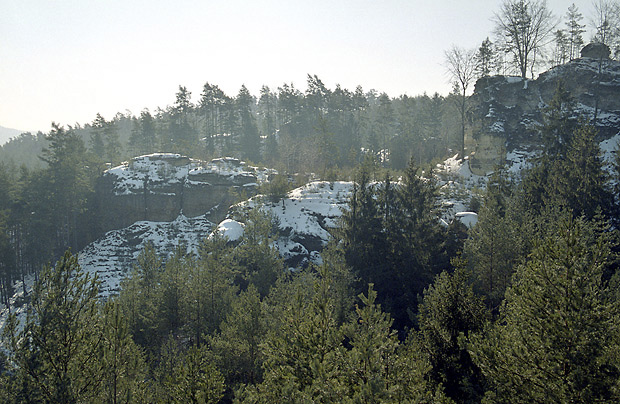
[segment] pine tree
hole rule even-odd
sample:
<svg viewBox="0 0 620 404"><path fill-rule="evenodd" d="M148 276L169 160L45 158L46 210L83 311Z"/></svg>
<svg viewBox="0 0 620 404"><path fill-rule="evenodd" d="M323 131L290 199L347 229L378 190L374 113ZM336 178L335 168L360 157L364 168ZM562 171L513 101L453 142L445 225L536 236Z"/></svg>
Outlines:
<svg viewBox="0 0 620 404"><path fill-rule="evenodd" d="M122 403L142 403L149 400L146 381L147 377L147 369L141 349L135 344L129 332L129 326L118 302L109 300L104 306L102 316L102 354L101 369L102 391L100 397L102 401L113 404Z"/></svg>
<svg viewBox="0 0 620 404"><path fill-rule="evenodd" d="M397 377L396 371L398 339L396 331L391 328L392 322L389 314L382 312L380 306L376 303L377 293L370 284L366 295L362 294L359 297L363 306L356 306L356 312L357 318L344 326L344 332L349 341L351 349L346 352L344 371L349 389L347 396L353 402L375 403L382 402L390 402L396 395L398 387L395 381Z"/></svg>
<svg viewBox="0 0 620 404"><path fill-rule="evenodd" d="M582 215L591 219L595 217L599 211L608 216L612 214L613 197L610 193L607 186L607 175L603 169L600 157L600 148L596 138L596 129L591 125L581 123L574 131L565 159L562 163L557 177L554 182L557 187L558 200L563 201L578 216Z"/></svg>
<svg viewBox="0 0 620 404"><path fill-rule="evenodd" d="M243 85L239 91L235 101L238 115L240 120L239 125L239 148L243 157L251 161L258 162L261 158L261 149L260 134L258 128L254 111L256 104L255 98L250 94L248 89Z"/></svg>
<svg viewBox="0 0 620 404"><path fill-rule="evenodd" d="M233 283L236 273L232 259L232 249L226 245L227 241L216 233L202 243L200 247L198 259L188 262L181 301L181 310L184 327L190 339L196 344L202 344L206 336L211 334L218 328L230 309L233 298L238 289Z"/></svg>
<svg viewBox="0 0 620 404"><path fill-rule="evenodd" d="M179 86L179 90L176 95L176 102L170 110L169 132L170 142L164 142L164 147L170 147L177 152L188 155L192 155L198 142L197 138L197 134L190 120L194 107L191 102L191 93L183 86Z"/></svg>
<svg viewBox="0 0 620 404"><path fill-rule="evenodd" d="M611 262L609 230L599 223L570 218L557 224L556 231L538 244L529 261L518 268L513 284L506 294L506 302L499 319L486 333L473 337L471 348L475 362L494 384L485 397L490 402L614 402L620 399L614 389L619 371L618 364L609 361L608 353L617 350L618 316L617 301L611 300L603 274Z"/></svg>
<svg viewBox="0 0 620 404"><path fill-rule="evenodd" d="M148 109L144 109L141 113L139 118L134 121L134 126L129 140L129 144L132 148L135 155L140 155L156 151L156 135L155 120L154 118Z"/></svg>
<svg viewBox="0 0 620 404"><path fill-rule="evenodd" d="M342 374L340 370L342 354L342 333L335 320L334 304L330 290L331 282L330 277L315 277L299 274L291 284L281 286L268 300L269 305L278 303L267 311L274 311L268 315L268 331L264 346L264 379L262 383L241 393L245 401L259 403L282 402L339 402L343 396Z"/></svg>
<svg viewBox="0 0 620 404"><path fill-rule="evenodd" d="M478 77L486 77L491 75L491 73L495 71L497 67L496 64L496 51L493 44L488 37L481 43L475 56L476 65L475 70Z"/></svg>
<svg viewBox="0 0 620 404"><path fill-rule="evenodd" d="M54 123L53 128L46 137L49 142L49 146L43 150L40 158L48 164L48 168L44 171L44 175L46 199L45 204L49 205L49 216L41 219L49 222L52 227L49 231L55 234L54 256L60 256L68 248L79 249L88 238L84 231L88 229L87 222L82 226L81 219L87 219L87 202L93 191L94 177L99 174L97 166L88 161L86 150L82 138L71 128L67 129Z"/></svg>
<svg viewBox="0 0 620 404"><path fill-rule="evenodd" d="M272 286L278 278L284 269L284 263L278 253L273 247L270 242L273 223L271 217L257 209L253 209L247 215L244 233L239 243L234 250L233 255L234 262L239 271L237 282L243 290L249 284L253 284L257 289L261 296L266 296Z"/></svg>
<svg viewBox="0 0 620 404"><path fill-rule="evenodd" d="M534 221L530 215L524 212L516 201L520 198L513 194L514 183L508 179L505 170L499 169L489 178L484 199L484 204L479 213L477 225L469 231L469 236L464 245L464 256L471 269L475 290L485 296L487 305L493 311L498 309L517 265L529 252L524 235L532 232L529 228Z"/></svg>
<svg viewBox="0 0 620 404"><path fill-rule="evenodd" d="M260 345L264 340L267 330L260 296L255 286L251 285L232 302L230 311L220 326L220 333L211 339L214 352L219 357L220 367L223 372L228 386L234 386L240 384L255 384L261 381L262 377L261 367L262 361L262 352Z"/></svg>
<svg viewBox="0 0 620 404"><path fill-rule="evenodd" d="M105 140L104 129L107 123L105 119L101 114L97 113L96 117L92 124L92 127L90 141L90 147L92 152L101 159L105 159Z"/></svg>
<svg viewBox="0 0 620 404"><path fill-rule="evenodd" d="M442 386L447 396L459 403L479 402L484 392L484 380L480 369L474 364L461 339L471 333L481 331L486 319L485 307L481 297L475 295L472 286L468 284L468 277L463 267L459 267L453 274L443 272L436 278L434 283L425 290L423 300L419 312L419 323L420 331L412 336L412 342L429 361L431 366L428 372L428 377L435 388Z"/></svg>
<svg viewBox="0 0 620 404"><path fill-rule="evenodd" d="M201 404L217 404L223 396L224 390L224 379L220 372L216 369L212 358L206 347L191 346L177 363L172 372L169 376L166 385L170 394L171 403L186 404L184 403Z"/></svg>
<svg viewBox="0 0 620 404"><path fill-rule="evenodd" d="M566 22L569 44L569 58L572 60L579 57L581 48L583 47L584 41L582 35L585 31L585 25L580 24L583 18L582 14L578 10L577 6L573 3L568 9L566 16Z"/></svg>
<svg viewBox="0 0 620 404"><path fill-rule="evenodd" d="M147 242L137 258L137 263L129 277L122 281L119 302L123 310L124 316L127 320L130 333L138 345L153 351L158 340L157 329L159 321L157 308L161 292L159 285L163 270L163 264L161 259L157 254L152 243Z"/></svg>
<svg viewBox="0 0 620 404"><path fill-rule="evenodd" d="M77 257L68 252L54 265L44 268L33 288L32 297L25 326L17 333L14 327L11 342L12 360L18 368L20 390L17 394L19 400L49 403L65 403L89 401L96 397L100 388L102 336L98 318L97 296L98 288L96 279L83 272L77 262Z"/></svg>

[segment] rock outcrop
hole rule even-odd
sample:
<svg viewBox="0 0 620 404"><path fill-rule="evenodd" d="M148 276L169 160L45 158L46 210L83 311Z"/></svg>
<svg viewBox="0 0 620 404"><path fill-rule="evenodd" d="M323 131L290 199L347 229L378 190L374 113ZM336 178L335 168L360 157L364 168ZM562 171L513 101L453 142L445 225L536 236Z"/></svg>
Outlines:
<svg viewBox="0 0 620 404"><path fill-rule="evenodd" d="M101 207L103 231L124 228L138 221L170 222L182 214L188 217L200 216L208 212L210 221L218 222L224 218L230 205L240 199L256 194L258 184L272 172L258 169L233 158L219 158L208 162L192 159L178 154L158 153L134 158L130 161L106 171L99 181L97 188L97 199Z"/></svg>
<svg viewBox="0 0 620 404"><path fill-rule="evenodd" d="M604 58L583 57L545 71L535 80L523 79L519 77L495 76L482 78L477 81L474 92L470 99L469 126L466 139L471 156L470 167L474 173L481 175L493 170L496 164L504 164L506 153L518 149L536 149L540 147L540 141L535 127L542 122L542 110L553 97L560 81L574 98L576 103L576 119L583 117L590 120L598 128L600 140L608 139L620 131L620 62ZM595 49L584 53L589 55L601 51Z"/></svg>
<svg viewBox="0 0 620 404"><path fill-rule="evenodd" d="M229 227L231 220L239 223L238 228L243 228L243 223L238 221L243 220L244 212L254 208L258 208L273 217L277 221L278 233L272 243L290 268L304 267L311 263L321 264L322 260L320 253L327 244L330 238L330 232L337 226L337 222L348 205L352 190L352 183L339 181L332 182L322 181L315 181L290 191L282 200L273 203L261 195L231 207L226 223Z"/></svg>

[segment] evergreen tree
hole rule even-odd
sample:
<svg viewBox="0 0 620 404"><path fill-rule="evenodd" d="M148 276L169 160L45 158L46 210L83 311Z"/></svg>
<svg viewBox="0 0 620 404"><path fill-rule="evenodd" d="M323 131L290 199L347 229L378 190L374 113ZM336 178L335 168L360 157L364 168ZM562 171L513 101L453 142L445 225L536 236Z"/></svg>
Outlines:
<svg viewBox="0 0 620 404"><path fill-rule="evenodd" d="M270 305L278 301L268 319L270 325L264 345L264 378L263 382L242 392L242 397L247 402L263 403L280 402L339 402L343 396L342 375L340 371L342 352L341 342L342 332L335 321L333 300L330 291L331 282L329 277L321 277L315 280L302 274L289 285L278 289L269 301Z"/></svg>
<svg viewBox="0 0 620 404"><path fill-rule="evenodd" d="M582 215L592 220L600 210L609 217L612 213L613 196L609 192L607 185L608 178L603 169L600 157L600 148L596 138L596 129L590 124L580 124L574 131L566 156L566 160L562 162L558 177L554 181L557 187L557 193L559 201L563 201L578 216Z"/></svg>
<svg viewBox="0 0 620 404"><path fill-rule="evenodd" d="M473 362L461 339L471 333L481 331L485 322L485 308L481 297L475 295L464 270L461 266L453 273L442 272L424 292L424 297L419 312L419 323L420 331L412 336L412 342L429 360L431 367L428 372L428 377L435 388L442 386L447 396L459 403L470 403L479 402L485 390L484 380L481 371Z"/></svg>
<svg viewBox="0 0 620 404"><path fill-rule="evenodd" d="M272 226L272 218L258 209L254 209L248 213L243 235L239 243L234 250L233 255L234 262L239 270L239 276L237 279L243 290L249 284L253 284L262 296L266 296L269 290L284 269L284 264L278 253L272 246L270 242L270 238Z"/></svg>
<svg viewBox="0 0 620 404"><path fill-rule="evenodd" d="M496 51L494 45L488 37L481 43L479 48L475 55L475 59L476 65L475 70L478 77L487 77L491 75L495 71L497 67L496 55Z"/></svg>
<svg viewBox="0 0 620 404"><path fill-rule="evenodd" d="M390 252L384 259L392 263L393 273L388 284L382 291L394 301L393 305L384 303L385 307L391 312L400 328L408 322L408 310L416 310L418 297L431 282L434 276L449 265L449 259L445 257L444 244L444 232L438 220L438 203L437 194L438 190L431 174L427 173L425 177L420 176L419 169L411 162L407 168L396 191L395 227L386 227Z"/></svg>
<svg viewBox="0 0 620 404"><path fill-rule="evenodd" d="M156 135L155 120L149 110L145 109L141 113L139 118L134 121L134 126L129 140L129 144L137 155L142 155L147 153L156 151Z"/></svg>
<svg viewBox="0 0 620 404"><path fill-rule="evenodd" d="M235 386L239 384L248 384L252 385L260 382L262 378L261 366L262 362L262 352L260 345L264 340L267 330L260 296L257 289L252 285L251 285L236 298L232 301L230 311L220 326L220 333L212 338L212 346L215 353L219 358L220 368L224 374L227 386Z"/></svg>
<svg viewBox="0 0 620 404"><path fill-rule="evenodd" d="M239 91L236 100L237 111L240 119L239 128L239 146L241 155L250 160L256 162L260 161L261 153L260 134L257 125L254 111L256 102L253 96L248 91L244 84Z"/></svg>
<svg viewBox="0 0 620 404"><path fill-rule="evenodd" d="M489 402L616 402L619 398L615 389L619 364L609 361L609 352L617 350L617 322L618 310L617 301L611 300L603 275L610 262L610 232L599 223L569 218L558 223L556 231L537 245L529 261L518 268L512 285L506 294L506 302L499 319L486 333L472 338L472 352L476 363L493 384L485 399Z"/></svg>
<svg viewBox="0 0 620 404"><path fill-rule="evenodd" d="M98 292L97 280L82 271L77 262L77 257L68 252L52 267L48 266L43 270L33 288L32 296L24 329L17 332L13 325L8 328L13 331L10 340L12 360L18 369L20 391L16 393L19 401L53 403L66 403L90 401L99 394L100 383L102 336L98 318L97 296Z"/></svg>
<svg viewBox="0 0 620 404"><path fill-rule="evenodd" d="M395 399L399 387L396 382L397 378L397 354L398 340L396 331L391 328L392 322L389 314L382 312L380 306L376 302L377 294L370 284L366 295L362 294L358 297L364 306L356 306L357 319L345 325L344 330L345 335L348 339L351 349L346 352L345 367L344 371L349 389L347 396L353 402L367 403L390 402Z"/></svg>
<svg viewBox="0 0 620 404"><path fill-rule="evenodd" d="M565 63L569 60L570 56L570 45L571 47L570 39L566 31L559 29L554 32L554 50L553 55L552 66L556 66L561 65Z"/></svg>
<svg viewBox="0 0 620 404"><path fill-rule="evenodd" d="M199 255L197 260L189 260L186 267L183 292L181 300L181 310L183 318L183 323L189 337L195 344L202 344L206 336L211 334L218 328L228 312L237 288L233 283L236 273L232 259L233 250L227 245L227 240L215 233L202 243L199 249Z"/></svg>
<svg viewBox="0 0 620 404"><path fill-rule="evenodd" d="M203 122L203 134L205 141L206 152L207 156L212 155L215 151L215 139L217 135L223 134L223 123L224 107L227 97L221 89L216 85L205 83L199 104L199 109L201 113Z"/></svg>
<svg viewBox="0 0 620 404"><path fill-rule="evenodd" d="M102 316L102 358L101 362L102 370L101 378L102 384L101 400L111 404L122 403L142 403L149 400L146 381L147 377L147 369L142 352L134 342L130 336L128 323L117 301L109 301L104 306Z"/></svg>
<svg viewBox="0 0 620 404"><path fill-rule="evenodd" d="M180 359L167 379L166 385L170 394L171 403L186 404L184 403L201 404L217 404L223 396L224 390L224 378L215 366L208 350L204 347L191 346Z"/></svg>
<svg viewBox="0 0 620 404"><path fill-rule="evenodd" d="M153 351L158 340L157 330L158 322L158 313L157 308L160 290L158 286L160 282L163 270L163 264L161 258L157 256L153 243L146 243L144 248L137 257L137 263L129 277L122 281L119 303L123 309L123 313L128 323L129 330L133 338L139 345Z"/></svg>
<svg viewBox="0 0 620 404"><path fill-rule="evenodd" d="M105 137L104 130L107 123L105 119L101 114L97 113L96 117L92 124L92 127L90 141L90 147L92 152L101 159L105 159Z"/></svg>
<svg viewBox="0 0 620 404"><path fill-rule="evenodd" d="M573 3L568 9L566 16L566 22L565 24L567 29L569 45L569 59L572 60L580 56L580 51L584 44L584 41L582 35L585 31L585 25L579 24L583 19L582 15L578 10L577 6Z"/></svg>
<svg viewBox="0 0 620 404"><path fill-rule="evenodd" d="M161 296L158 302L158 315L159 335L175 334L179 332L182 325L182 302L186 276L188 267L193 264L191 258L186 252L183 246L177 246L174 253L166 263L165 267L160 279Z"/></svg>
<svg viewBox="0 0 620 404"><path fill-rule="evenodd" d="M192 155L197 144L197 135L194 128L191 123L190 118L194 108L191 102L191 93L183 86L179 86L179 90L176 95L176 102L170 110L169 134L170 138L170 142L164 142L164 147L170 147L177 152L188 155Z"/></svg>
<svg viewBox="0 0 620 404"><path fill-rule="evenodd" d="M488 181L483 205L478 216L478 223L470 231L464 246L464 256L471 270L476 291L485 296L487 305L493 311L498 309L517 265L529 252L529 247L524 235L532 232L531 225L535 220L514 201L519 199L519 195L513 195L512 189L516 185L508 179L505 170L497 169Z"/></svg>
<svg viewBox="0 0 620 404"><path fill-rule="evenodd" d="M92 196L93 190L94 176L98 175L97 166L88 161L86 150L82 138L74 131L53 123L53 129L46 138L49 142L49 147L43 150L41 159L48 164L43 180L47 181L45 188L47 203L52 211L45 219L52 225L51 232L56 233L54 254L58 256L69 247L79 249L88 238L83 232L89 228L85 223L81 226L80 220L89 218L82 216L86 211L88 198ZM96 169L90 169L94 165Z"/></svg>

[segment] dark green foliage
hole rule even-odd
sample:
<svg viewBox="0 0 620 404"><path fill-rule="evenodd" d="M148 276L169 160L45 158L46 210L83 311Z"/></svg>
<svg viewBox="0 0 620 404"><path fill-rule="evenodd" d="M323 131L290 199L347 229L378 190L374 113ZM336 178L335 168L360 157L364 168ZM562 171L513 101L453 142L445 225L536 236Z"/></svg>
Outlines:
<svg viewBox="0 0 620 404"><path fill-rule="evenodd" d="M131 337L128 324L119 304L115 301L110 301L105 304L103 308L101 327L102 332L101 375L101 391L100 398L102 402L113 403L142 403L149 400L149 392L147 382L148 369L145 363L142 350L136 345Z"/></svg>
<svg viewBox="0 0 620 404"><path fill-rule="evenodd" d="M577 122L575 108L575 101L568 90L566 90L564 83L560 81L555 91L554 96L549 103L543 110L543 123L540 128L541 135L544 146L545 153L554 158L559 158L565 156L566 148L570 142Z"/></svg>
<svg viewBox="0 0 620 404"><path fill-rule="evenodd" d="M121 285L123 291L119 299L119 303L127 320L129 329L135 341L140 345L146 347L153 346L157 338L156 332L158 319L156 307L158 299L157 289L163 268L162 260L157 255L152 243L148 243L138 257L138 262L130 276L124 280Z"/></svg>
<svg viewBox="0 0 620 404"><path fill-rule="evenodd" d="M33 198L33 202L43 203L48 206L41 206L42 211L35 211L35 215L48 222L50 227L45 230L55 235L55 244L52 249L56 256L61 256L68 246L77 250L83 246L84 240L89 240L88 233L89 227L86 221L88 217L84 215L93 192L94 177L100 174L86 152L83 140L72 130L53 124L53 129L47 137L50 146L43 150L41 159L48 164L48 168L41 174L44 190L38 189L46 193L43 197ZM45 209L52 210L48 213Z"/></svg>
<svg viewBox="0 0 620 404"><path fill-rule="evenodd" d="M243 84L238 94L236 100L236 105L238 113L240 119L239 124L239 143L240 155L246 159L256 162L261 160L261 153L260 136L255 117L254 108L256 101Z"/></svg>
<svg viewBox="0 0 620 404"><path fill-rule="evenodd" d="M270 237L272 229L272 218L256 208L248 213L243 235L238 245L236 246L232 255L238 270L237 282L243 290L249 284L253 284L262 296L267 295L271 287L284 269L284 263L277 251L270 245Z"/></svg>
<svg viewBox="0 0 620 404"><path fill-rule="evenodd" d="M449 265L445 252L446 236L437 219L437 190L431 177L420 177L418 169L410 163L400 183L393 183L388 174L381 184L371 184L368 168L362 168L354 187L349 209L343 216L342 227L337 235L346 262L352 269L353 273L361 279L363 285L373 282L378 294L378 300L394 317L398 329L412 326L409 312L415 312L419 295L432 280L434 275Z"/></svg>
<svg viewBox="0 0 620 404"><path fill-rule="evenodd" d="M119 114L109 122L100 116L84 129L54 125L46 139L42 134L44 168L18 171L13 165L0 165L0 286L4 303L11 293L11 282L37 272L42 263L73 246L77 249L98 234L97 206L93 202L93 185L102 168L101 161L119 161L127 144L137 154L171 150L203 158L227 153L284 168L264 193L275 202L288 191L288 173L313 171L334 180L366 158L356 180L350 205L328 248L322 252L323 265L289 272L271 245L274 228L272 219L255 210L247 214L244 237L232 244L215 233L194 253L181 246L165 260L148 243L117 299L98 303L96 283L78 269L76 258L67 253L56 266L39 273L35 291L22 297L32 305L23 331L12 316L6 323L6 350L0 350L0 402L421 402L617 402L620 394L620 317L618 310L620 277L612 252L619 249L614 233L599 221L618 218L601 164L593 127L578 120L567 92L560 86L540 129L545 150L519 187L500 169L490 178L475 228L468 230L457 221L444 230L437 219L437 188L430 172L423 173L411 163L423 164L461 145L458 117L447 106L456 96L391 97L375 91L328 89L318 77L309 75L306 94L286 83L275 92L263 87L258 103L244 86L233 99L207 82L198 105L192 105L190 92L180 86L174 106L135 118ZM461 251L464 239L463 262L449 260ZM385 167L402 170L397 177L383 171ZM486 325L485 302L494 321Z"/></svg>
<svg viewBox="0 0 620 404"><path fill-rule="evenodd" d="M577 216L584 215L592 220L599 211L608 216L612 214L613 199L607 188L607 176L602 168L599 145L596 141L596 130L591 124L583 120L578 121L575 116L574 101L561 83L554 97L544 112L544 123L539 130L545 145L544 153L536 159L532 168L527 171L523 181L524 201L528 206L528 210L540 213L547 207L556 206L565 206Z"/></svg>
<svg viewBox="0 0 620 404"><path fill-rule="evenodd" d="M464 246L464 257L472 271L472 277L476 291L485 296L487 306L493 310L497 309L504 297L505 290L509 285L515 267L529 252L529 240L534 230L534 217L519 207L520 195L513 195L514 184L506 178L506 173L499 168L489 179L483 205L479 212L477 225L470 231Z"/></svg>
<svg viewBox="0 0 620 404"><path fill-rule="evenodd" d="M97 396L101 386L101 364L102 336L98 321L96 300L98 289L96 280L81 271L76 257L67 252L54 267L47 266L40 275L39 281L35 283L25 326L20 332L9 326L11 358L17 368L16 395L18 401L28 401L32 400L48 403L66 403L88 401Z"/></svg>
<svg viewBox="0 0 620 404"><path fill-rule="evenodd" d="M139 118L134 119L133 128L129 140L129 144L133 150L133 154L137 156L149 153L155 151L157 142L156 135L155 121L149 110L146 109L141 112Z"/></svg>
<svg viewBox="0 0 620 404"><path fill-rule="evenodd" d="M267 196L271 202L278 202L286 196L287 192L291 189L291 185L288 180L287 176L282 174L277 174L271 179L267 182L261 187L261 192Z"/></svg>
<svg viewBox="0 0 620 404"><path fill-rule="evenodd" d="M191 122L192 114L194 107L191 102L191 93L183 86L179 86L179 90L176 95L176 101L170 112L169 129L162 140L163 147L167 150L180 153L187 155L192 155L192 151L197 143L197 133Z"/></svg>
<svg viewBox="0 0 620 404"><path fill-rule="evenodd" d="M261 367L263 353L259 345L264 341L267 330L266 323L260 296L256 288L251 284L247 289L232 301L229 313L220 326L221 331L212 338L211 344L215 353L219 359L219 367L224 374L227 386L236 386L240 384L257 384L262 378L262 371Z"/></svg>
<svg viewBox="0 0 620 404"><path fill-rule="evenodd" d="M207 335L213 333L224 319L229 309L237 288L233 283L235 273L231 259L232 249L226 245L227 241L216 235L202 242L197 259L189 261L185 270L183 296L181 300L184 326L192 340L196 343L201 343Z"/></svg>
<svg viewBox="0 0 620 404"><path fill-rule="evenodd" d="M569 219L559 223L555 233L547 237L538 244L530 260L518 268L513 284L506 294L506 302L502 309L500 319L484 333L473 338L472 349L476 363L495 385L487 394L488 402L613 402L619 399L615 387L619 373L618 364L610 361L608 354L617 349L617 330L618 303L609 293L603 274L610 261L610 233L599 223L591 223L581 219Z"/></svg>
<svg viewBox="0 0 620 404"><path fill-rule="evenodd" d="M480 370L473 362L461 339L474 332L478 332L482 329L486 319L485 307L481 297L475 295L463 267L450 274L444 272L437 277L434 283L425 290L423 300L419 312L419 323L420 331L412 335L412 344L429 359L430 367L427 376L434 387L442 386L446 395L458 403L479 402L485 390L484 379Z"/></svg>
<svg viewBox="0 0 620 404"><path fill-rule="evenodd" d="M247 402L290 402L337 401L340 394L342 376L339 372L342 334L335 320L333 300L329 292L330 280L325 277L316 280L301 273L290 285L281 285L278 289L279 294L268 300L268 304L276 304L268 311L274 311L267 316L271 326L267 334L263 351L264 359L264 379L262 383L244 393Z"/></svg>
<svg viewBox="0 0 620 404"><path fill-rule="evenodd" d="M216 369L210 354L205 347L192 346L179 358L171 373L167 375L165 384L169 395L170 403L181 404L189 403L196 404L214 404L219 402L223 395L224 389L224 379L220 372Z"/></svg>
<svg viewBox="0 0 620 404"><path fill-rule="evenodd" d="M344 326L344 333L347 338L351 349L346 352L344 371L349 387L347 394L354 402L385 402L395 397L400 386L395 382L401 369L397 366L398 358L397 354L398 342L396 331L391 328L392 322L389 314L382 312L380 307L376 303L377 294L370 285L366 295L362 294L358 297L363 305L355 308L357 319Z"/></svg>

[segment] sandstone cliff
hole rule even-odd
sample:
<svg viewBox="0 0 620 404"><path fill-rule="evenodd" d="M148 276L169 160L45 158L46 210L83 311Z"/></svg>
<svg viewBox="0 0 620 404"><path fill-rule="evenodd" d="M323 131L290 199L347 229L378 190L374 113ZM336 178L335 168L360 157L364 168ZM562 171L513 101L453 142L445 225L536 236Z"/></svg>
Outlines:
<svg viewBox="0 0 620 404"><path fill-rule="evenodd" d="M592 121L597 127L601 141L609 138L620 132L620 61L582 57L566 64L555 67L542 74L535 80L529 80L518 77L497 76L481 78L476 83L474 93L470 98L469 125L466 137L470 157L470 165L473 172L480 175L493 170L494 166L505 162L507 152L517 149L536 149L540 147L540 140L537 135L536 126L542 122L541 111L553 97L560 81L576 100L576 120L581 116Z"/></svg>
<svg viewBox="0 0 620 404"><path fill-rule="evenodd" d="M220 158L208 162L192 159L178 154L158 153L134 158L130 161L106 171L99 181L97 188L97 197L101 207L103 231L124 228L138 221L171 222L181 214L191 217L207 214L210 221L218 222L224 218L229 207L232 203L256 194L258 183L269 174L270 170L262 170L248 166L235 158Z"/></svg>

